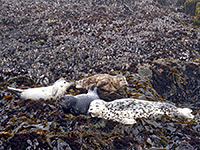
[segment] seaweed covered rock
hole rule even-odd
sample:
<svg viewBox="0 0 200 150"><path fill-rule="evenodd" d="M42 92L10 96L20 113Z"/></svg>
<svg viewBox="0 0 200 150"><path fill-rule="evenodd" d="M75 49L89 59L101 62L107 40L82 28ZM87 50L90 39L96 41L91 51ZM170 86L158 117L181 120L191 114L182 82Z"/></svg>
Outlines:
<svg viewBox="0 0 200 150"><path fill-rule="evenodd" d="M121 1L115 0L99 1L101 0L84 1L76 0L72 1L50 0L1 0L0 33L1 37L0 66L0 149L9 149L15 147L19 149L113 149L176 149L181 148L199 149L200 134L199 87L200 83L199 79L200 33L198 28L192 28L191 24L193 20L189 15L177 11L176 6L163 6L153 0L125 0ZM107 101L111 101L118 98L134 98L155 101L172 101L179 107L188 107L193 110L194 120L189 121L165 116L155 119L138 119L136 125L126 126L115 122L83 115L74 116L70 114L64 114L55 101L48 101L20 100L7 90L7 86L30 87L47 86L61 76L71 81L76 81L98 73L115 75L121 73L125 76L129 85L113 93L109 93L102 90L98 90L99 97ZM65 92L74 95L87 92L73 87ZM15 145L20 142L23 144Z"/></svg>
<svg viewBox="0 0 200 150"><path fill-rule="evenodd" d="M196 5L199 1L200 0L186 0L186 2L184 4L184 9L186 14L189 14L193 16L195 15Z"/></svg>
<svg viewBox="0 0 200 150"><path fill-rule="evenodd" d="M161 60L163 61L159 60L154 61L154 65L152 67L152 85L159 94L165 99L178 103L187 103L189 99L191 103L195 103L199 101L200 94L199 91L199 85L200 81L199 79L200 73L199 69L200 66L198 61L191 61L189 62L179 61L171 59L165 59Z"/></svg>
<svg viewBox="0 0 200 150"><path fill-rule="evenodd" d="M195 25L200 25L200 2L197 2L196 7L195 13L195 17L194 17L193 21Z"/></svg>
<svg viewBox="0 0 200 150"><path fill-rule="evenodd" d="M180 7L180 6L184 6L184 4L186 0L177 0L176 5Z"/></svg>
<svg viewBox="0 0 200 150"><path fill-rule="evenodd" d="M169 4L169 1L167 0L157 0L159 4L166 6L170 5Z"/></svg>
<svg viewBox="0 0 200 150"><path fill-rule="evenodd" d="M187 0L186 2L185 0L184 6L184 10L186 14L189 14L195 17L193 19L193 24L199 26L200 24L200 1L198 0Z"/></svg>

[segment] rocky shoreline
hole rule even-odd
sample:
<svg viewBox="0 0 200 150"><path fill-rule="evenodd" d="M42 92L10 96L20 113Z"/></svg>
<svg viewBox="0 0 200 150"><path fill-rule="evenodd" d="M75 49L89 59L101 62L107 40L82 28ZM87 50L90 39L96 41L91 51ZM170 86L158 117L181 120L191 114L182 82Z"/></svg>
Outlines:
<svg viewBox="0 0 200 150"><path fill-rule="evenodd" d="M0 43L1 47L0 56L0 90L0 119L0 147L4 149L60 149L99 149L141 149L155 148L174 149L200 149L200 142L200 114L199 110L200 104L200 28L192 26L193 18L179 10L177 5L162 6L158 1L149 0L126 1L87 1L45 0L25 1L15 0L1 0L0 5ZM51 84L57 79L62 76L71 81L99 73L117 74L122 73L127 79L129 86L122 89L110 95L104 91L98 91L101 98L108 101L123 97L130 97L155 101L167 101L172 102L179 106L186 106L194 110L195 119L190 121L184 121L177 118L171 119L166 116L156 120L138 120L138 124L131 126L123 126L115 122L103 120L86 116L73 116L69 114L64 114L54 101L35 101L18 99L7 90L7 86L13 84L17 86L45 86ZM74 95L83 92L74 88L66 92Z"/></svg>

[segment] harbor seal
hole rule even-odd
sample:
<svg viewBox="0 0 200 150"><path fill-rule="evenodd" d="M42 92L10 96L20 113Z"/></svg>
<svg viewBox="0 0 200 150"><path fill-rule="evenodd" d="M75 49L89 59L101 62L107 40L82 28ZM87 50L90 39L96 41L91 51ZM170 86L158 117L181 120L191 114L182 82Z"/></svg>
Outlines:
<svg viewBox="0 0 200 150"><path fill-rule="evenodd" d="M89 106L88 113L89 114L93 117L95 117L102 118L119 122L123 124L134 124L136 123L136 119L141 118L155 117L159 115L168 115L172 117L186 118L191 119L195 117L191 114L192 110L188 108L177 108L175 105L164 102L154 102L148 101L129 98L126 99L118 99L111 102L106 102L100 99L92 101Z"/></svg>
<svg viewBox="0 0 200 150"><path fill-rule="evenodd" d="M45 100L50 99L54 99L52 100L59 98L63 96L65 92L73 83L66 82L64 78L60 78L60 79L56 81L53 85L45 87L32 88L26 89L17 89L12 87L8 87L8 89L16 94L19 98L24 99L29 99L36 100L43 99Z"/></svg>
<svg viewBox="0 0 200 150"><path fill-rule="evenodd" d="M91 85L92 84L96 84L97 87L104 90L109 91L116 91L122 87L123 86L129 85L128 84L128 83L126 79L123 75L118 75L114 76L107 74L98 74L87 78L85 78L81 80L76 82L75 84L76 88L84 88L84 89Z"/></svg>
<svg viewBox="0 0 200 150"><path fill-rule="evenodd" d="M99 97L97 91L97 87L95 87L94 90L89 89L88 93L86 94L80 94L75 96L71 95L66 95L58 100L58 104L62 107L64 113L70 113L74 115L77 115L82 114L86 115L90 104L93 100L98 99L99 99Z"/></svg>

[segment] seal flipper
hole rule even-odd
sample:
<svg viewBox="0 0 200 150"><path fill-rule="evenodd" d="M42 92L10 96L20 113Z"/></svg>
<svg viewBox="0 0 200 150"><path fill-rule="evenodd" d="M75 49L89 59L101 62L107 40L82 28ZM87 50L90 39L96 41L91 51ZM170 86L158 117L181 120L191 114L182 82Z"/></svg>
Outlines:
<svg viewBox="0 0 200 150"><path fill-rule="evenodd" d="M52 93L53 97L55 97L58 91L58 88L54 87L53 88Z"/></svg>
<svg viewBox="0 0 200 150"><path fill-rule="evenodd" d="M88 93L93 93L93 91L96 95L97 93L97 88L96 84L93 84L89 86L88 85L86 89L88 90Z"/></svg>
<svg viewBox="0 0 200 150"><path fill-rule="evenodd" d="M15 94L16 94L16 96L20 98L21 97L21 93L24 91L22 89L18 89L10 87L8 87L9 90Z"/></svg>
<svg viewBox="0 0 200 150"><path fill-rule="evenodd" d="M120 121L124 124L131 125L133 124L136 124L137 123L135 119L133 119L124 118Z"/></svg>

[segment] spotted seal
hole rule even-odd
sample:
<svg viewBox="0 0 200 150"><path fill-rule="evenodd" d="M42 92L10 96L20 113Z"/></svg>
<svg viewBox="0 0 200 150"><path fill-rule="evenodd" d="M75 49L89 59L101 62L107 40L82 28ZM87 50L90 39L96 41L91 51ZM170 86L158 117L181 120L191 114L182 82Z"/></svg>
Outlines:
<svg viewBox="0 0 200 150"><path fill-rule="evenodd" d="M53 85L45 87L41 87L25 89L17 89L12 87L8 87L8 89L16 94L19 98L24 99L30 99L34 100L45 99L43 100L51 99L55 99L59 98L63 96L65 92L73 83L71 83L67 82L64 78L60 78L60 79L56 81Z"/></svg>
<svg viewBox="0 0 200 150"><path fill-rule="evenodd" d="M98 74L87 78L81 79L83 80L76 81L75 85L77 89L78 88L84 88L84 89L91 85L92 84L96 84L97 87L101 89L103 89L107 91L116 91L122 87L123 86L129 85L128 84L128 83L126 79L123 75L118 75L114 76L107 74Z"/></svg>
<svg viewBox="0 0 200 150"><path fill-rule="evenodd" d="M86 115L90 104L93 100L98 99L99 99L99 97L97 91L97 87L96 87L92 90L91 88L89 89L87 94L80 94L75 96L71 95L66 95L58 100L58 103L62 108L65 114L66 113L70 113L74 115L77 115L82 114Z"/></svg>
<svg viewBox="0 0 200 150"><path fill-rule="evenodd" d="M88 110L88 113L93 117L95 117L102 118L119 122L125 124L135 124L137 118L142 118L155 117L159 115L163 115L165 114L174 117L176 116L182 118L186 118L191 119L195 117L191 114L192 110L188 108L178 108L174 105L169 103L163 102L154 102L129 98L125 99L118 99L111 102L106 102L100 99L92 101Z"/></svg>

